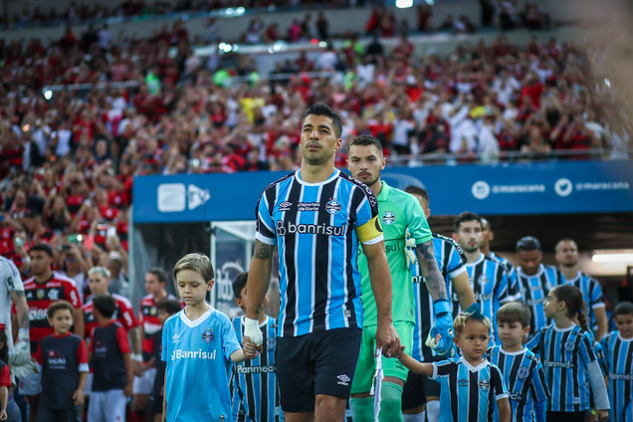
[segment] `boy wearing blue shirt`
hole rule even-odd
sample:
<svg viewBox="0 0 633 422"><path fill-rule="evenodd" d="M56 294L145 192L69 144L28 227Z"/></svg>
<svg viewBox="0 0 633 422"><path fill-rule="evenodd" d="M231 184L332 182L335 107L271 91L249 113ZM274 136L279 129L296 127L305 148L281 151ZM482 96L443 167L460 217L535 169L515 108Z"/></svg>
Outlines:
<svg viewBox="0 0 633 422"><path fill-rule="evenodd" d="M520 302L509 302L502 306L496 315L497 323L497 330L501 343L488 349L487 359L502 371L509 394L513 422L533 422L546 420L547 401L549 397L549 392L546 382L544 369L540 361L535 354L523 345L523 339L528 335L530 328L531 311L528 306Z"/></svg>
<svg viewBox="0 0 633 422"><path fill-rule="evenodd" d="M246 353L242 351L229 318L206 303L205 298L214 285L214 271L208 256L196 253L185 255L176 263L173 272L179 294L185 305L184 309L171 317L164 324L162 339L163 346L161 360L166 362L165 386L162 421L181 422L208 420L219 421L228 421L231 416L231 403L227 370L231 362L238 363L255 356L254 346L245 345Z"/></svg>

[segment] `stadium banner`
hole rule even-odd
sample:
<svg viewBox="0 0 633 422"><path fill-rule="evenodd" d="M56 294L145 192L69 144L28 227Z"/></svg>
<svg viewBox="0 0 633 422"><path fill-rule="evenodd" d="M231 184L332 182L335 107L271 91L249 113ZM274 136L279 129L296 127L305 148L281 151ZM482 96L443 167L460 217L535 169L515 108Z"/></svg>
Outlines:
<svg viewBox="0 0 633 422"><path fill-rule="evenodd" d="M403 189L409 185L423 186L429 191L434 215L453 215L466 210L486 215L627 212L633 212L633 164L629 161L590 161L550 162L546 161L529 163L502 163L494 165L476 165L410 167L387 167L382 174L383 180L395 187ZM139 176L134 179L134 198L133 217L135 223L162 223L254 220L257 201L264 187L288 172L241 172L232 174L195 174L160 176Z"/></svg>

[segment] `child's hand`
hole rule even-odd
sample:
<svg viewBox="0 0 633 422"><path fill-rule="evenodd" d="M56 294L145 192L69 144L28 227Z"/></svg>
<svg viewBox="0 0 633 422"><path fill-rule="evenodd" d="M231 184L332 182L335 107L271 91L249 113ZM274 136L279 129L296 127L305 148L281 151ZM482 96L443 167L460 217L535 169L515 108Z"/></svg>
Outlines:
<svg viewBox="0 0 633 422"><path fill-rule="evenodd" d="M256 357L257 355L257 347L254 343L249 341L250 342L245 342L243 346L243 350L244 356L248 359L252 359Z"/></svg>
<svg viewBox="0 0 633 422"><path fill-rule="evenodd" d="M607 421L609 418L609 411L607 410L596 410L596 417L597 421Z"/></svg>
<svg viewBox="0 0 633 422"><path fill-rule="evenodd" d="M130 397L132 396L133 388L133 384L127 384L124 389L123 392L124 396L126 397Z"/></svg>
<svg viewBox="0 0 633 422"><path fill-rule="evenodd" d="M83 390L79 389L77 389L73 395L72 397L74 401L74 405L76 406L80 406L83 405L84 401L84 395Z"/></svg>
<svg viewBox="0 0 633 422"><path fill-rule="evenodd" d="M3 411L0 411L0 420L7 420L8 416L6 411L5 410L1 410Z"/></svg>
<svg viewBox="0 0 633 422"><path fill-rule="evenodd" d="M405 346L401 345L400 349L397 351L398 352L391 357L395 358L399 358L403 355L405 348Z"/></svg>

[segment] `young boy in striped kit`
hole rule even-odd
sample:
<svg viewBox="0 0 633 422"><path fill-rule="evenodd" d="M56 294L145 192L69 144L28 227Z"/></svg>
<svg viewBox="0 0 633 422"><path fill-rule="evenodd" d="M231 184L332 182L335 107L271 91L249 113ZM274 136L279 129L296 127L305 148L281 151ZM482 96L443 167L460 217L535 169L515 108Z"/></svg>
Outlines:
<svg viewBox="0 0 633 422"><path fill-rule="evenodd" d="M547 401L549 397L549 391L546 384L544 369L541 363L534 353L525 347L522 342L529 333L531 312L528 306L520 302L509 302L502 306L496 315L497 325L497 330L501 343L488 349L487 356L489 361L499 367L503 374L509 394L513 422L534 422L546 420Z"/></svg>
<svg viewBox="0 0 633 422"><path fill-rule="evenodd" d="M403 352L397 358L411 371L431 377L441 383L440 409L452 409L442 413L442 422L476 422L493 420L503 422L511 422L512 412L502 373L498 367L483 358L490 340L491 320L482 314L478 303L474 303L465 311L460 313L454 321L455 336L453 340L462 353L461 357L431 363L419 362Z"/></svg>
<svg viewBox="0 0 633 422"><path fill-rule="evenodd" d="M261 312L258 321L263 337L264 351L251 360L233 364L233 370L230 382L232 396L232 420L238 422L249 422L253 421L264 422L274 422L283 421L283 415L281 411L279 388L277 384L275 354L277 338L276 333L277 323L275 319ZM232 285L235 298L237 305L244 310L248 299L248 292L246 286L249 272L243 272L237 276ZM233 320L236 335L239 342L243 342L244 326L244 317L240 316ZM268 302L268 294L264 300L263 307L265 308Z"/></svg>
<svg viewBox="0 0 633 422"><path fill-rule="evenodd" d="M609 398L611 406L610 421L615 422L633 422L633 303L625 301L620 303L614 308L613 317L617 330L607 334L602 340L602 346L607 357L609 386Z"/></svg>

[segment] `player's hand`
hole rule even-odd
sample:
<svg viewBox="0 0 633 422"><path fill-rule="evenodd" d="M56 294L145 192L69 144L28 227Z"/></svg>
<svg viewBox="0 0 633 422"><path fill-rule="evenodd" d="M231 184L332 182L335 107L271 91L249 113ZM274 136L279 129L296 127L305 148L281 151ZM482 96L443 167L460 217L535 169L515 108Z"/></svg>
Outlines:
<svg viewBox="0 0 633 422"><path fill-rule="evenodd" d="M379 323L376 332L376 347L381 349L384 356L387 357L391 357L398 354L401 346L399 336L392 323L388 322L389 323Z"/></svg>
<svg viewBox="0 0 633 422"><path fill-rule="evenodd" d="M438 354L443 355L448 353L453 348L453 343L454 333L450 302L446 299L438 299L434 301L434 312L436 320L430 332L429 338L427 341L427 345L435 350Z"/></svg>
<svg viewBox="0 0 633 422"><path fill-rule="evenodd" d="M27 364L31 362L31 355L30 344L29 329L20 329L19 332L18 341L15 345L14 350L11 354L9 358L9 364L13 366L21 366Z"/></svg>
<svg viewBox="0 0 633 422"><path fill-rule="evenodd" d="M407 227L405 237L406 242L404 250L408 268L410 268L417 264L417 259L415 250L416 246L415 239L411 235Z"/></svg>
<svg viewBox="0 0 633 422"><path fill-rule="evenodd" d="M263 350L262 342L263 344L263 338L262 333L260 329L258 320L246 317L244 325L244 343L245 345L249 342L253 343L256 347L260 354Z"/></svg>
<svg viewBox="0 0 633 422"><path fill-rule="evenodd" d="M596 420L599 421L607 421L609 418L609 411L607 410L596 410Z"/></svg>
<svg viewBox="0 0 633 422"><path fill-rule="evenodd" d="M132 397L133 389L133 385L134 384L130 383L126 385L123 391L124 396L127 397Z"/></svg>
<svg viewBox="0 0 633 422"><path fill-rule="evenodd" d="M74 393L72 397L75 406L79 406L83 405L84 401L84 395L83 390L79 389L77 389Z"/></svg>
<svg viewBox="0 0 633 422"><path fill-rule="evenodd" d="M132 364L133 372L135 376L142 376L144 372L144 366L142 362L137 361L133 361Z"/></svg>
<svg viewBox="0 0 633 422"><path fill-rule="evenodd" d="M0 420L7 420L8 416L6 411L5 410L1 410L3 411L0 411Z"/></svg>
<svg viewBox="0 0 633 422"><path fill-rule="evenodd" d="M17 366L10 366L11 372L18 378L22 380L26 378L36 372L36 368L35 364L29 361L25 364ZM11 358L9 360L11 363Z"/></svg>

